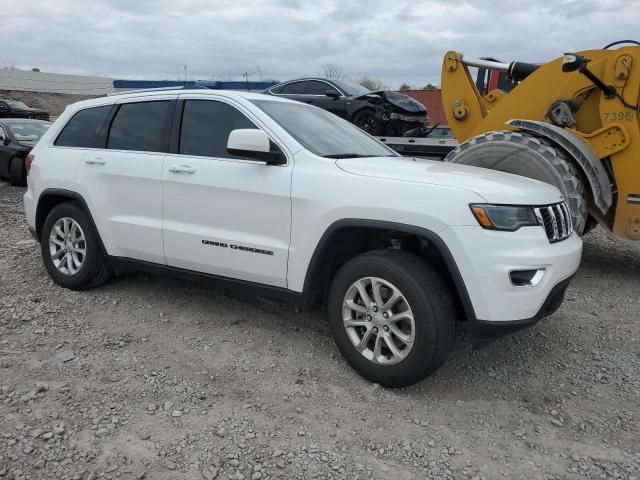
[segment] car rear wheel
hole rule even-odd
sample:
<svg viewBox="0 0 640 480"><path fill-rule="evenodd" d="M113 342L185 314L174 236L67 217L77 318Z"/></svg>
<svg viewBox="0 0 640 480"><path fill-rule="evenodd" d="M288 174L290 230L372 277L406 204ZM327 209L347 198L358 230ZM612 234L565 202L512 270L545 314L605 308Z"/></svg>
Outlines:
<svg viewBox="0 0 640 480"><path fill-rule="evenodd" d="M23 159L16 157L11 159L9 167L9 180L12 185L21 186L26 186L26 172Z"/></svg>
<svg viewBox="0 0 640 480"><path fill-rule="evenodd" d="M406 252L391 250L379 250L360 255L344 265L334 277L330 290L328 307L329 321L336 344L347 361L360 375L373 382L390 387L402 387L419 381L435 371L445 360L453 340L453 332L455 317L451 296L443 281L434 269L420 258Z"/></svg>
<svg viewBox="0 0 640 480"><path fill-rule="evenodd" d="M85 289L97 286L105 282L108 278L110 273L105 255L101 248L98 235L92 222L86 213L77 203L65 202L54 207L48 215L43 225L40 244L44 264L49 274L55 282L66 288L73 289Z"/></svg>

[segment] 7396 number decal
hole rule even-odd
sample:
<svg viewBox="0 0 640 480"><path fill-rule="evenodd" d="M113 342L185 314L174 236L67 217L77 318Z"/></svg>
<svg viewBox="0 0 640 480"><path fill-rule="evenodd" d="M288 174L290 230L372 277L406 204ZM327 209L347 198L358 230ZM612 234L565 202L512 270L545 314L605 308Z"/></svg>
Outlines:
<svg viewBox="0 0 640 480"><path fill-rule="evenodd" d="M603 112L604 121L624 121L629 122L633 121L634 115L634 111L622 111L618 112Z"/></svg>

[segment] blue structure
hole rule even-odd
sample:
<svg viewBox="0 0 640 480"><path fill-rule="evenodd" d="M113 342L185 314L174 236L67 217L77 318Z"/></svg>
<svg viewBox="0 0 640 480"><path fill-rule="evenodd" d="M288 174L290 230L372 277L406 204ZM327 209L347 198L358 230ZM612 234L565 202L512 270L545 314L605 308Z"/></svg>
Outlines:
<svg viewBox="0 0 640 480"><path fill-rule="evenodd" d="M143 89L176 87L177 88L185 86L195 86L195 81L178 81L158 80L160 81L152 80L113 80L113 87L116 89Z"/></svg>
<svg viewBox="0 0 640 480"><path fill-rule="evenodd" d="M220 90L264 90L274 85L279 82L274 81L266 82L242 81L215 81L207 80L185 81L155 80L113 80L113 87L116 89L142 89L163 88L199 87Z"/></svg>
<svg viewBox="0 0 640 480"><path fill-rule="evenodd" d="M274 81L266 82L244 81L208 81L197 81L194 83L198 86L202 86L211 89L217 89L222 90L226 89L235 90L264 90L274 85L279 82Z"/></svg>

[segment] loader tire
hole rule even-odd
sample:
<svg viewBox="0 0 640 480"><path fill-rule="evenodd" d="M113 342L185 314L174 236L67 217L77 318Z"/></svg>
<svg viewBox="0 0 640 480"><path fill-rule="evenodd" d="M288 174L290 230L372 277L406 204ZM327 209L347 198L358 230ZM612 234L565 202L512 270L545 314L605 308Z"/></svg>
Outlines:
<svg viewBox="0 0 640 480"><path fill-rule="evenodd" d="M476 166L514 174L534 179L556 186L564 196L571 212L574 229L580 236L585 232L588 215L585 189L581 174L560 149L555 148L543 139L519 132L503 131L495 131L479 135L468 140L449 153L444 161L448 162Z"/></svg>

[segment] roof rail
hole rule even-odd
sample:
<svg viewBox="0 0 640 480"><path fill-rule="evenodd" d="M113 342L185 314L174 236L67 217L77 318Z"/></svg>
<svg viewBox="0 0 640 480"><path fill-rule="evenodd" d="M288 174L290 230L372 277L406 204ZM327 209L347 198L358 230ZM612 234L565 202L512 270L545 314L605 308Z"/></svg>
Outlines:
<svg viewBox="0 0 640 480"><path fill-rule="evenodd" d="M141 93L161 91L182 90L201 89L205 89L209 90L207 87L195 85L190 86L172 87L162 87L143 89L135 89L127 90L120 92L115 92L107 94L107 96L112 96L117 95L137 93Z"/></svg>

